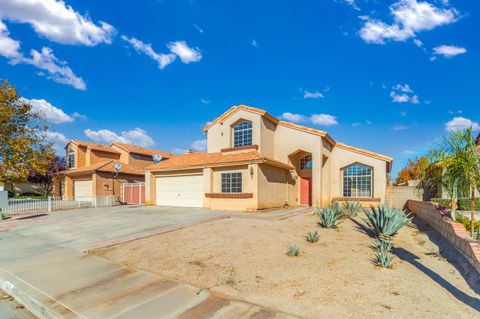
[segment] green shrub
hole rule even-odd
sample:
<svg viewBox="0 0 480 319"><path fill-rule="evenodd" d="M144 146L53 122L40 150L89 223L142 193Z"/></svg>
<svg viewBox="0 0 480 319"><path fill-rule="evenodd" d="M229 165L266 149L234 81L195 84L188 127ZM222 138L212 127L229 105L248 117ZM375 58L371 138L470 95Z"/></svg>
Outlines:
<svg viewBox="0 0 480 319"><path fill-rule="evenodd" d="M297 246L295 245L289 245L287 252L287 255L290 256L298 256L299 254L299 250Z"/></svg>
<svg viewBox="0 0 480 319"><path fill-rule="evenodd" d="M367 218L364 218L364 220L371 231L375 234L378 239L385 241L390 241L391 237L395 236L399 230L401 228L410 222L411 218L403 211L385 204L383 204L376 207L371 206L370 210L365 209L364 211Z"/></svg>
<svg viewBox="0 0 480 319"><path fill-rule="evenodd" d="M384 268L392 268L392 264L393 258L389 252L385 251L379 251L375 254L376 260L376 264L381 267Z"/></svg>
<svg viewBox="0 0 480 319"><path fill-rule="evenodd" d="M455 216L455 221L464 225L465 228L469 233L471 229L471 224L470 219L463 215L459 213L458 212ZM474 227L474 232L479 232L480 230L480 220L479 220L475 222Z"/></svg>
<svg viewBox="0 0 480 319"><path fill-rule="evenodd" d="M437 198L431 198L430 201L441 205L442 206L450 207L451 205L451 199Z"/></svg>
<svg viewBox="0 0 480 319"><path fill-rule="evenodd" d="M318 231L313 231L315 232L308 232L306 236L305 237L307 241L313 243L318 241L319 240L319 236L317 232Z"/></svg>
<svg viewBox="0 0 480 319"><path fill-rule="evenodd" d="M471 198L459 198L457 202L458 208L458 210L469 211L471 210L471 206L470 208L471 202ZM480 198L475 198L474 203L475 209L476 211L480 211Z"/></svg>
<svg viewBox="0 0 480 319"><path fill-rule="evenodd" d="M338 220L342 215L342 213L341 209L339 210L335 209L331 207L327 207L320 210L320 220L319 225L324 228L335 228Z"/></svg>
<svg viewBox="0 0 480 319"><path fill-rule="evenodd" d="M345 216L356 217L358 214L362 209L362 204L358 202L352 201L354 202L344 202L342 207L343 211L343 213Z"/></svg>
<svg viewBox="0 0 480 319"><path fill-rule="evenodd" d="M383 241L377 238L375 238L373 242L373 245L376 250L380 252L388 252L392 250L392 242L390 241Z"/></svg>

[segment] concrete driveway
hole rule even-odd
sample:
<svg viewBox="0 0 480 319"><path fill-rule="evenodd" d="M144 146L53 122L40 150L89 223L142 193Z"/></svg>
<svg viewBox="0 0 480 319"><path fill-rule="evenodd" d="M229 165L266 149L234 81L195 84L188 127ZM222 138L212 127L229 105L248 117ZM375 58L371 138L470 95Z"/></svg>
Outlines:
<svg viewBox="0 0 480 319"><path fill-rule="evenodd" d="M119 206L113 207L71 210L62 212L55 212L40 218L27 219L18 221L11 231L21 235L38 239L60 246L82 251L125 240L152 235L167 228L175 229L181 225L190 225L195 223L209 221L217 218L221 218L230 212L212 211L200 208L132 206Z"/></svg>

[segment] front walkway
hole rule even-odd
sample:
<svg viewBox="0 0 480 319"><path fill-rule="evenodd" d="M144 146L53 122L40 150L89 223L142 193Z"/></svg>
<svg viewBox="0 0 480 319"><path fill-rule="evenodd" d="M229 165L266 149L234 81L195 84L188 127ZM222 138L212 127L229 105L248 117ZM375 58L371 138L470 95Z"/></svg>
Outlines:
<svg viewBox="0 0 480 319"><path fill-rule="evenodd" d="M207 291L147 272L119 265L99 257L81 251L87 247L122 238L133 236L143 237L143 232L149 234L153 231L169 229L192 223L205 222L212 219L233 217L236 213L188 209L138 207L136 208L120 208L81 210L74 212L57 213L40 220L20 221L9 231L0 233L0 286L37 315L47 318L223 318L292 318L292 316L247 303L216 296ZM295 211L279 215L268 213L263 216L256 214L251 217L284 218Z"/></svg>

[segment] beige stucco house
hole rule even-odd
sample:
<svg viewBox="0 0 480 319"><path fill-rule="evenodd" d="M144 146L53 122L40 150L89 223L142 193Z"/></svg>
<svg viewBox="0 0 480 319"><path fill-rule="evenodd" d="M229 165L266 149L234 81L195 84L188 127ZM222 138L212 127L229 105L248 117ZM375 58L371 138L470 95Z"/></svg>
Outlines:
<svg viewBox="0 0 480 319"><path fill-rule="evenodd" d="M386 194L387 174L392 168L392 158L336 142L329 134L323 131L279 120L264 110L241 105L233 107L209 124L204 129L207 135L207 153L185 153L146 167L146 202L153 205L163 205L201 207L216 209L241 210L258 210L276 207L306 205L328 205L333 201L361 201L366 204L384 202Z"/></svg>
<svg viewBox="0 0 480 319"><path fill-rule="evenodd" d="M125 183L133 183L144 182L145 172L144 167L153 164L153 155L159 155L166 159L173 155L164 151L147 148L116 142L114 142L110 145L106 145L83 141L76 140L72 140L65 146L67 165L67 169L56 174L54 182L53 196L61 196L67 199L88 199L94 196L104 196L108 195L121 196L121 185ZM115 165L119 165L120 170L116 172Z"/></svg>

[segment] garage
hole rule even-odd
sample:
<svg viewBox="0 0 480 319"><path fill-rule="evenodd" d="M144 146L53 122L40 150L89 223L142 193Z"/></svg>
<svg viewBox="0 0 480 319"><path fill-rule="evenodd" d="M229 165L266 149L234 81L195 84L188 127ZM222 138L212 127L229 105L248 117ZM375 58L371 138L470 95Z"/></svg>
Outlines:
<svg viewBox="0 0 480 319"><path fill-rule="evenodd" d="M156 205L161 206L173 206L196 207L203 207L204 189L203 174L196 174L194 175L159 176L156 177Z"/></svg>
<svg viewBox="0 0 480 319"><path fill-rule="evenodd" d="M88 201L92 200L93 192L93 184L92 180L82 180L80 181L74 181L74 196L76 201Z"/></svg>

